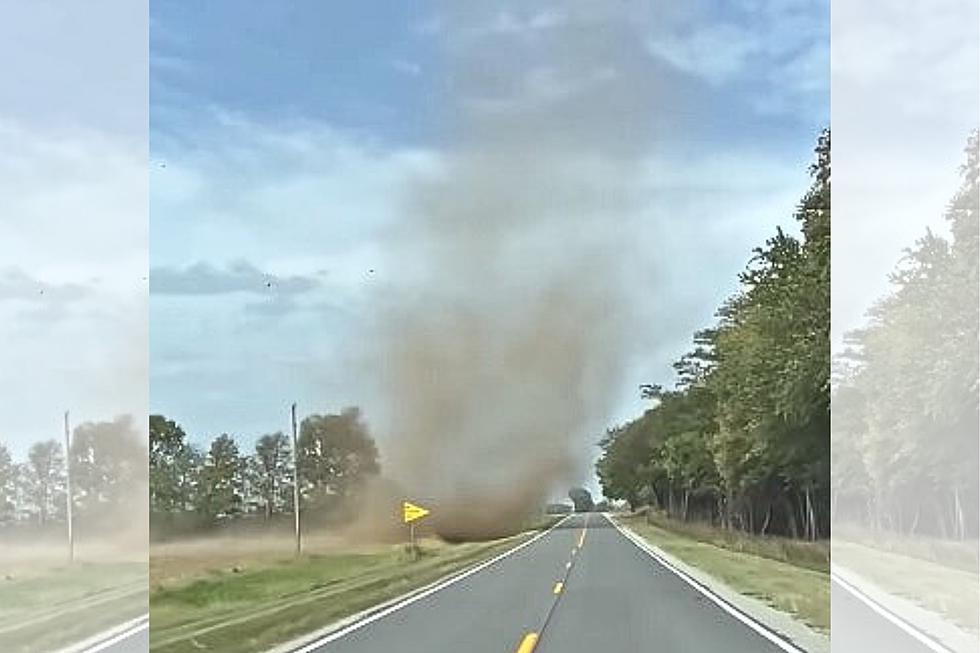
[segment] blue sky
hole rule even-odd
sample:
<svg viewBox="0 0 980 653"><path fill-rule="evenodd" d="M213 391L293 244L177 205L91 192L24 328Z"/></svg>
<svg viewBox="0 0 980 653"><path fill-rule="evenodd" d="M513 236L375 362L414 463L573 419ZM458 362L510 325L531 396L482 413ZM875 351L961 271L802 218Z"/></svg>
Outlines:
<svg viewBox="0 0 980 653"><path fill-rule="evenodd" d="M619 79L630 90L630 165L641 172L629 190L642 199L633 240L648 254L629 287L646 327L630 335L639 344L623 362L600 422L619 422L643 410L635 389L640 382L671 382L670 363L685 351L694 330L707 325L754 247L779 225L790 227L793 206L807 186L806 170L818 132L829 122L829 6L822 2L755 0L662 5L623 15L608 12L608 26L629 31L633 51L591 74L588 59L568 66L548 53L549 69L532 59L555 30L574 33L576 14L559 5L530 9L520 3L465 3L179 2L155 0L150 15L151 190L151 409L179 420L199 443L225 431L250 439L287 426L286 407L295 399L306 412L323 412L359 403L378 432L385 427L370 357L358 346L380 306L410 271L394 268L389 242L406 224L404 199L416 180L441 170L458 143L468 139L466 112L478 102L512 102L519 107L603 79ZM576 109L534 117L544 134L577 128ZM582 131L582 149L609 144L602 124ZM473 60L490 69L485 86ZM583 103L605 101L585 91Z"/></svg>
<svg viewBox="0 0 980 653"><path fill-rule="evenodd" d="M7 63L0 71L0 257L0 419L0 442L10 448L16 460L23 460L31 443L62 436L62 411L71 410L73 422L112 420L118 414L141 415L147 411L148 341L148 209L148 107L147 6L130 0L104 0L93 3L0 1L0 56Z"/></svg>
<svg viewBox="0 0 980 653"><path fill-rule="evenodd" d="M151 92L155 110L154 131L193 131L197 121L213 107L242 112L259 123L322 122L338 129L357 131L392 144L431 143L437 136L437 54L424 29L427 12L425 3L378 2L365 7L355 3L334 4L305 0L287 3L259 2L242 7L228 3L153 2L151 22Z"/></svg>

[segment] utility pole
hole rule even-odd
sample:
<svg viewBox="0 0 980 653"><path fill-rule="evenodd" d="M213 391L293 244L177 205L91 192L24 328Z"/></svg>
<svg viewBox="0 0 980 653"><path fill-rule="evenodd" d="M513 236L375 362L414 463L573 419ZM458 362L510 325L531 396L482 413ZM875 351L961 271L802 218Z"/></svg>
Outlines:
<svg viewBox="0 0 980 653"><path fill-rule="evenodd" d="M291 404L291 420L293 447L294 467L294 485L293 489L294 511L295 541L295 553L298 557L301 553L300 509L299 467L298 437L297 432L296 403Z"/></svg>
<svg viewBox="0 0 980 653"><path fill-rule="evenodd" d="M66 506L67 528L68 559L71 564L74 559L73 507L72 494L71 470L70 432L69 411L66 410L64 414L65 463L66 471Z"/></svg>

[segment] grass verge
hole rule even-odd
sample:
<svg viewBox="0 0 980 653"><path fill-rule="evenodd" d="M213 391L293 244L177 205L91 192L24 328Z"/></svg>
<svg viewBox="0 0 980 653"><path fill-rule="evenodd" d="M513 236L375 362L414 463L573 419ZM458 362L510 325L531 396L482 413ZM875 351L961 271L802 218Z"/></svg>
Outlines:
<svg viewBox="0 0 980 653"><path fill-rule="evenodd" d="M11 653L24 653L55 650L85 639L146 613L147 609L147 569L145 563L78 563L73 565L32 570L23 574L7 574L0 582L0 650Z"/></svg>
<svg viewBox="0 0 980 653"><path fill-rule="evenodd" d="M649 542L686 563L720 580L738 592L758 599L774 608L790 614L817 631L830 633L830 594L829 555L826 543L791 542L782 539L731 533L701 524L688 524L656 516L625 516L617 519Z"/></svg>
<svg viewBox="0 0 980 653"><path fill-rule="evenodd" d="M944 564L900 552L866 544L838 540L835 534L834 557L844 568L852 570L888 594L902 597L923 608L944 617L963 629L975 634L980 632L980 614L976 611L980 602L980 590L977 571L964 569L969 563L969 554L965 553L957 557L951 556L951 564Z"/></svg>
<svg viewBox="0 0 980 653"><path fill-rule="evenodd" d="M150 646L153 653L179 653L206 650L210 653L245 653L265 651L276 645L315 631L348 616L423 586L501 552L530 537L524 534L491 542L450 545L432 540L422 542L419 556L411 556L404 545L380 547L354 552L335 551L292 558L263 559L249 566L200 571L195 578L182 577L172 582L155 582L150 597L151 623Z"/></svg>

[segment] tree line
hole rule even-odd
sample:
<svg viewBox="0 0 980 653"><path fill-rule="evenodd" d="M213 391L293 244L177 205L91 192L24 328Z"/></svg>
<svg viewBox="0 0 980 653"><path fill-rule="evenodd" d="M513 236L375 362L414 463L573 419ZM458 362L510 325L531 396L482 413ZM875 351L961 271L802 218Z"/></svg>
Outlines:
<svg viewBox="0 0 980 653"><path fill-rule="evenodd" d="M707 521L731 529L809 539L828 537L830 525L830 249L831 137L828 129L819 136L811 169L811 185L797 206L794 217L799 227L799 237L780 230L754 251L739 279L739 290L716 311L717 323L694 334L692 349L673 365L677 376L673 390L656 384L642 386L641 393L654 404L640 418L608 430L600 442L602 454L595 468L606 498L626 500L633 508L648 504L678 519Z"/></svg>
<svg viewBox="0 0 980 653"><path fill-rule="evenodd" d="M139 504L146 502L146 448L131 418L127 416L108 422L83 423L73 430L67 460L62 442L55 438L32 444L25 460L16 462L6 444L0 443L0 529L38 527L42 529L64 523L67 518L67 483L70 464L73 516L81 525L101 527L119 523L118 517L137 509L138 514L146 514Z"/></svg>
<svg viewBox="0 0 980 653"><path fill-rule="evenodd" d="M978 482L980 475L980 413L977 394L980 387L980 234L978 133L969 136L960 173L960 185L945 209L946 236L929 230L910 247L890 277L891 290L872 307L867 326L846 335L847 348L834 369L834 482L831 499L836 522L869 526L871 530L975 541L980 528Z"/></svg>
<svg viewBox="0 0 980 653"><path fill-rule="evenodd" d="M365 480L380 473L378 449L358 408L353 407L336 414L314 414L303 419L299 427L297 456L292 455L292 437L280 432L265 434L256 440L252 451L244 453L235 438L227 433L219 435L204 449L192 443L181 425L161 415L150 415L150 485L151 531L157 537L211 528L219 524L244 518L259 518L268 522L293 512L294 460L298 462L299 493L303 512L317 519L337 512Z"/></svg>

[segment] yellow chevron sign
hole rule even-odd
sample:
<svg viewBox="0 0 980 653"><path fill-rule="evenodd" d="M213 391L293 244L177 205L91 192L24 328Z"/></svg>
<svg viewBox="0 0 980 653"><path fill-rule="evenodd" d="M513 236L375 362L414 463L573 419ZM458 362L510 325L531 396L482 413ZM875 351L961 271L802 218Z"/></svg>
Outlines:
<svg viewBox="0 0 980 653"><path fill-rule="evenodd" d="M428 515L430 511L427 509L406 501L403 504L403 519L404 523L408 523L424 517Z"/></svg>

